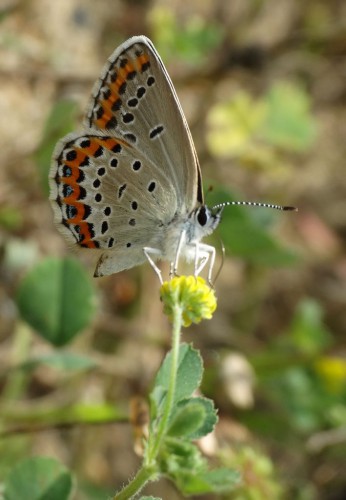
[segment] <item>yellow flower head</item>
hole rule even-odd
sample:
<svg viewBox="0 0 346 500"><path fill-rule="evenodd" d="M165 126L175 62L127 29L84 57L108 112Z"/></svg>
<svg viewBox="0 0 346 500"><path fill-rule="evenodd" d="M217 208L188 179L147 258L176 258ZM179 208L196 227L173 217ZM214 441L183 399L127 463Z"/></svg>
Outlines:
<svg viewBox="0 0 346 500"><path fill-rule="evenodd" d="M216 308L216 298L214 292L201 277L187 276L176 277L169 281L163 283L161 287L161 299L164 305L164 313L172 320L174 311L177 307L182 309L183 326L187 327L194 323L198 323L203 319L211 319L212 315Z"/></svg>
<svg viewBox="0 0 346 500"><path fill-rule="evenodd" d="M317 360L315 364L315 368L326 384L331 393L340 393L344 390L346 379L346 362L344 358L333 356L324 356Z"/></svg>

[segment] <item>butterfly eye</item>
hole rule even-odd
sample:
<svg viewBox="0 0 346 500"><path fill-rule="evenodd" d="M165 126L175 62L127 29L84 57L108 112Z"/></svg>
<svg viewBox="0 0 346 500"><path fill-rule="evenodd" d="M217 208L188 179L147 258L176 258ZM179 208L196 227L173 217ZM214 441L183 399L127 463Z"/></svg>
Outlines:
<svg viewBox="0 0 346 500"><path fill-rule="evenodd" d="M198 212L197 217L197 219L200 225L204 227L207 222L208 218L206 211L206 209L203 205Z"/></svg>

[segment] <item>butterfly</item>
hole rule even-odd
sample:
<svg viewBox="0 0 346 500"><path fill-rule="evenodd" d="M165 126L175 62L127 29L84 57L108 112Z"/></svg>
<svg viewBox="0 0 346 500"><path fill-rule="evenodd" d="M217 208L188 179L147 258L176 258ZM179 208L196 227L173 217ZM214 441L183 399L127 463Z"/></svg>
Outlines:
<svg viewBox="0 0 346 500"><path fill-rule="evenodd" d="M67 241L82 248L91 249L100 253L94 275L98 277L113 274L149 261L162 283L161 271L156 263L157 259L171 262L171 273L176 274L180 257L193 262L196 277L208 263L208 281L212 283L212 272L215 260L215 248L202 242L203 238L212 233L219 223L223 209L228 205L248 204L288 210L293 208L269 204L246 202L226 202L209 208L204 203L200 165L188 125L172 82L162 61L152 42L144 36L134 36L118 47L110 57L93 89L82 130L69 134L59 141L54 150L49 178L50 184L50 197L56 225Z"/></svg>

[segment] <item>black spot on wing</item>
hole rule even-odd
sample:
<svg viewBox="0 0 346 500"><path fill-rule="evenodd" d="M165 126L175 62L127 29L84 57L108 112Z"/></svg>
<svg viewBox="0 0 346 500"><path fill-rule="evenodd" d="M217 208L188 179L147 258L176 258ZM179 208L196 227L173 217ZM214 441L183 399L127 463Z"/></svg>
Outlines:
<svg viewBox="0 0 346 500"><path fill-rule="evenodd" d="M162 134L164 130L164 126L162 125L158 125L158 126L151 130L149 135L150 139L154 139Z"/></svg>

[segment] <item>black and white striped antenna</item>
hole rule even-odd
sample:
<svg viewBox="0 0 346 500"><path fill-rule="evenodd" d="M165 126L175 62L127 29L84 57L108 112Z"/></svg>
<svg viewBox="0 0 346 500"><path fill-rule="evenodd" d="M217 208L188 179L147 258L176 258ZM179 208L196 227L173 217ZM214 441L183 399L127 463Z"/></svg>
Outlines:
<svg viewBox="0 0 346 500"><path fill-rule="evenodd" d="M299 210L295 207L291 206L285 206L273 204L257 202L243 201L228 201L230 202L226 202L213 206L212 209L216 209L223 208L227 206L252 206L256 207L269 208L284 211L297 211Z"/></svg>

